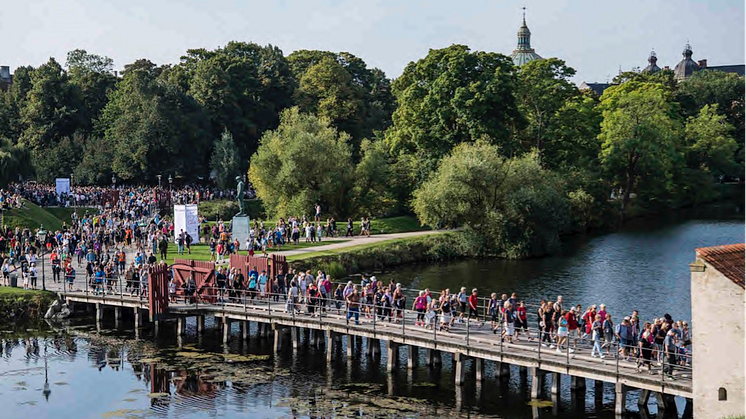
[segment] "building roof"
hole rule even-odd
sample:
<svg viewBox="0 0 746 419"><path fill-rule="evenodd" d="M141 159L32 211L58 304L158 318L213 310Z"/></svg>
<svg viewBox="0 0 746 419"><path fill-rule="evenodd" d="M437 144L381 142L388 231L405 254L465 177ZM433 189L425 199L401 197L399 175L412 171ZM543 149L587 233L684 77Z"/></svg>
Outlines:
<svg viewBox="0 0 746 419"><path fill-rule="evenodd" d="M732 65L712 66L708 66L702 70L712 70L725 72L734 73L740 76L746 75L745 67L744 63L740 65Z"/></svg>
<svg viewBox="0 0 746 419"><path fill-rule="evenodd" d="M582 82L578 87L579 90L591 90L600 97L606 89L613 85L609 83L592 83Z"/></svg>
<svg viewBox="0 0 746 419"><path fill-rule="evenodd" d="M716 246L696 249L697 256L707 263L712 266L733 282L742 288L746 288L744 278L746 274L745 264L745 246L743 242L740 244L736 244Z"/></svg>
<svg viewBox="0 0 746 419"><path fill-rule="evenodd" d="M657 65L657 56L655 52L651 50L651 52L648 59L649 65L645 67L642 71L644 73L655 73L662 70Z"/></svg>
<svg viewBox="0 0 746 419"><path fill-rule="evenodd" d="M674 75L677 79L681 80L685 79L689 77L696 71L700 69L699 65L691 58L693 53L690 45L687 43L684 48L682 54L684 58L674 67Z"/></svg>
<svg viewBox="0 0 746 419"><path fill-rule="evenodd" d="M517 38L518 40L517 47L510 56L517 67L537 59L543 59L531 48L530 41L531 33L527 26L525 18L525 7L524 9L523 22L517 33Z"/></svg>

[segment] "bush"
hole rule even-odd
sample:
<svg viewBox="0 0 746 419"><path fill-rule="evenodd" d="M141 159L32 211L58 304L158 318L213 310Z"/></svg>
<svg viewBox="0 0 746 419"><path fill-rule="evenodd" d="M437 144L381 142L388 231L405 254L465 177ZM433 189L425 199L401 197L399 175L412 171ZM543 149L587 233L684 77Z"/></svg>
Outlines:
<svg viewBox="0 0 746 419"><path fill-rule="evenodd" d="M204 201L199 203L199 215L205 216L207 220L215 221L219 218L226 220L230 220L234 215L238 213L239 209L237 201L233 200L216 200L212 201ZM261 200L253 199L255 200L245 200L245 208L247 213L251 219L262 219L265 217L264 210Z"/></svg>

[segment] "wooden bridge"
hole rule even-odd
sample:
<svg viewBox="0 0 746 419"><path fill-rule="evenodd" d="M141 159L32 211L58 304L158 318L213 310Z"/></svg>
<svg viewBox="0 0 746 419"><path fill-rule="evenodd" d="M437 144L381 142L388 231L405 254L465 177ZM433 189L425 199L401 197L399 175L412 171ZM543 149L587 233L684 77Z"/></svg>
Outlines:
<svg viewBox="0 0 746 419"><path fill-rule="evenodd" d="M151 291L148 297L129 296L121 293L114 295L95 295L84 292L72 292L63 294L69 303L95 306L98 320L102 319L105 310L113 311L118 323L122 318L122 309L133 310L137 331L146 318L152 322L156 333L164 327L164 322L175 323L177 335L184 335L186 328L186 318L196 317L197 333L203 333L205 316L213 316L222 327L223 342L231 339L231 324L238 321L242 340L248 338L249 322L257 322L260 337L273 337L275 353L283 349L283 344L298 348L301 333L307 329L313 343L320 346L325 343L327 358L331 362L335 346L345 340L348 359L354 358L355 346L365 344L367 356L379 356L383 341L387 355L387 370L392 371L398 367L400 350L406 349L408 369L418 365L418 357L424 352L426 366L441 365L443 356L452 356L455 383L461 385L466 379L467 363L471 363L478 382L485 379L485 362L494 362L497 377L504 377L510 374L510 365L526 368L531 372L531 396L538 399L546 375L551 375L551 392L554 397L560 392L561 375L571 376L571 390L585 392L587 378L594 380L597 386L602 382L614 383L616 391L616 414L624 413L626 396L629 390L640 390L638 404L645 407L651 394L657 398L659 410L675 411L674 395L687 399L685 417L691 414L692 383L690 367L675 367L674 380L664 376L659 369L653 376L647 372L637 373L635 362L629 362L612 357L603 360L590 357L590 346L573 354L566 349L560 353L541 345L538 340L505 343L486 326L479 328L479 323L472 321L458 324L448 332L429 329L415 325L416 313L406 309L399 323L367 318L361 312L360 325L345 317L344 306L340 315L335 308L328 308L325 314L315 316L286 311L287 305L283 297L253 300L230 303L203 301L158 304L152 300L163 299L163 293ZM154 310L162 311L155 316Z"/></svg>

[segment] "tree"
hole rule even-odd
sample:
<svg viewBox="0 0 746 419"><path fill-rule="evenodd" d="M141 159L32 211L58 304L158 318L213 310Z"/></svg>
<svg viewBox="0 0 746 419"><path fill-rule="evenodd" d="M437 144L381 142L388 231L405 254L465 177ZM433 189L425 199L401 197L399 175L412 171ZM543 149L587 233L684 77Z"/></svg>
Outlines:
<svg viewBox="0 0 746 419"><path fill-rule="evenodd" d="M112 74L113 60L110 58L88 53L84 50L77 49L68 52L66 65L71 86L75 90L74 95L79 99L78 108L78 116L80 123L79 129L87 134L91 133L95 121L108 101L108 94L114 89L116 82L116 77Z"/></svg>
<svg viewBox="0 0 746 419"><path fill-rule="evenodd" d="M391 92L391 85L384 72L377 68L369 69L363 60L347 52L334 53L329 51L301 50L288 55L288 62L299 87L295 94L296 102L303 112L318 112L320 116L329 117L334 127L349 134L352 139L354 157L358 158L360 145L363 138L371 138L375 132L386 129L391 123L391 115L397 104Z"/></svg>
<svg viewBox="0 0 746 419"><path fill-rule="evenodd" d="M517 94L519 109L529 123L526 130L530 146L536 148L541 154L544 149L548 131L557 113L569 99L578 94L578 90L570 80L575 74L575 70L565 65L565 61L555 58L534 60L523 65L518 73L519 83Z"/></svg>
<svg viewBox="0 0 746 419"><path fill-rule="evenodd" d="M517 83L515 68L509 58L500 54L470 51L468 47L461 45L453 45L447 48L430 51L425 58L408 64L403 73L393 84L393 91L398 101L398 106L393 116L393 125L387 132L386 138L396 154L413 155L416 162L413 166L418 172L412 177L421 183L436 166L439 159L447 154L457 145L464 142L473 142L481 138L487 138L491 143L499 145L505 155L510 155L518 150L515 143L510 142L513 132L524 124L518 111L514 94Z"/></svg>
<svg viewBox="0 0 746 419"><path fill-rule="evenodd" d="M734 153L734 157L739 164L744 165L744 143L746 132L745 113L746 109L745 100L745 88L744 77L735 74L712 70L702 70L696 72L688 79L678 84L677 100L681 105L683 117L695 117L705 105L717 105L717 112L726 116L728 124L734 127L733 136L738 146ZM743 178L743 166L740 171Z"/></svg>
<svg viewBox="0 0 746 419"><path fill-rule="evenodd" d="M734 158L738 145L732 137L733 127L728 123L725 115L718 114L718 104L704 106L696 117L691 117L687 120L685 132L688 147L687 158L687 163L689 167L707 172L715 176L737 174L738 166Z"/></svg>
<svg viewBox="0 0 746 419"><path fill-rule="evenodd" d="M391 165L391 157L384 141L380 139L373 141L365 139L361 145L361 161L355 166L354 183L351 193L355 215L384 216L397 207L398 202L392 193L391 185L394 175Z"/></svg>
<svg viewBox="0 0 746 419"><path fill-rule="evenodd" d="M38 179L44 181L49 181L62 174L59 170L55 160L49 158L47 154L63 137L71 137L80 125L78 113L78 100L70 86L67 72L51 57L48 62L42 65L30 74L30 88L26 95L26 99L20 106L20 121L23 130L19 142L29 149Z"/></svg>
<svg viewBox="0 0 746 419"><path fill-rule="evenodd" d="M349 192L352 172L351 153L348 134L339 132L331 126L328 119L301 113L297 106L281 112L278 129L266 132L261 138L259 148L250 161L249 180L262 200L267 213L276 216L303 215L311 212L315 203L320 203L329 213L339 217L349 213Z"/></svg>
<svg viewBox="0 0 746 419"><path fill-rule="evenodd" d="M4 138L0 138L0 183L6 184L11 181L17 181L22 177L29 176L32 172L32 167L30 163L30 155L27 149L20 145L14 144L11 140Z"/></svg>
<svg viewBox="0 0 746 419"><path fill-rule="evenodd" d="M295 83L286 59L280 49L271 45L261 46L253 43L229 42L225 47L210 51L203 49L189 50L178 65L165 71L162 77L171 85L194 98L205 109L210 121L213 138L218 138L225 129L231 132L243 158L240 162L245 162L257 150L259 137L267 130L275 128L279 122L279 112L292 105Z"/></svg>
<svg viewBox="0 0 746 419"><path fill-rule="evenodd" d="M240 173L241 168L240 155L230 132L225 130L218 141L215 142L213 153L210 161L210 165L216 176L216 181L219 187L225 189L229 189L232 185L234 177Z"/></svg>
<svg viewBox="0 0 746 419"><path fill-rule="evenodd" d="M504 157L498 147L479 140L476 144L464 143L456 146L450 154L441 160L437 169L426 182L414 192L413 208L422 224L441 226L454 226L464 224L471 243L479 243L478 248L483 252L514 258L543 255L557 249L560 234L569 224L571 214L562 184L552 172L542 168L536 152L509 159Z"/></svg>
<svg viewBox="0 0 746 419"><path fill-rule="evenodd" d="M205 174L208 166L211 142L208 121L202 109L192 98L157 77L163 72L150 63L141 60L127 68L117 90L112 93L99 121L105 134L101 146L112 149L111 163L99 169L104 172L111 170L122 180L151 182L158 173L170 172L192 178Z"/></svg>
<svg viewBox="0 0 746 419"><path fill-rule="evenodd" d="M546 142L541 156L543 165L551 170L559 170L564 171L573 170L596 171L600 147L598 140L602 118L598 100L592 90L588 90L567 100L556 113L546 135L551 141Z"/></svg>
<svg viewBox="0 0 746 419"><path fill-rule="evenodd" d="M632 192L640 189L640 183L646 184L650 187L654 188L666 183L670 177L677 155L677 141L680 137L680 127L676 119L676 111L670 94L659 84L630 81L621 85L609 87L601 97L601 105L603 116L599 138L601 143L600 161L604 170L610 178L615 189L620 190L621 214L624 219Z"/></svg>

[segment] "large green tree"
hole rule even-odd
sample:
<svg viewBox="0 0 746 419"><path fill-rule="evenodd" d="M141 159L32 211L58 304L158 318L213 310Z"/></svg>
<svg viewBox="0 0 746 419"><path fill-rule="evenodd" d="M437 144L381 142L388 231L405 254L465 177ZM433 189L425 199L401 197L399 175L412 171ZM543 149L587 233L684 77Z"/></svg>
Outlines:
<svg viewBox="0 0 746 419"><path fill-rule="evenodd" d="M544 59L531 61L521 66L518 74L519 84L516 95L521 113L525 116L528 123L525 135L529 148L536 148L542 154L549 134L549 128L552 124L557 113L569 99L578 94L578 90L570 80L575 74L575 70L567 66L564 61L557 58Z"/></svg>
<svg viewBox="0 0 746 419"><path fill-rule="evenodd" d="M163 72L151 63L140 61L127 68L117 90L112 93L100 120L105 132L102 146L112 149L112 163L99 169L105 173L111 169L122 180L151 182L157 173L172 173L189 178L206 175L212 142L207 118L202 109L193 99L176 88L163 82L158 76Z"/></svg>
<svg viewBox="0 0 746 419"><path fill-rule="evenodd" d="M460 144L447 156L441 160L436 171L414 194L413 207L422 224L445 226L465 225L467 237L479 245L474 249L511 258L543 255L556 249L560 243L560 234L570 223L571 212L562 183L554 173L541 167L537 153L532 153L509 159L503 156L499 148L484 142Z"/></svg>
<svg viewBox="0 0 746 419"><path fill-rule="evenodd" d="M113 60L107 57L91 54L81 48L68 52L66 64L70 84L72 89L76 90L75 95L79 100L78 107L79 129L87 134L91 134L95 121L108 101L108 94L115 88L116 78L113 73Z"/></svg>
<svg viewBox="0 0 746 419"><path fill-rule="evenodd" d="M685 130L688 149L687 154L687 163L690 168L696 169L714 176L735 174L738 167L735 158L735 152L738 146L732 135L734 129L727 121L726 116L718 113L718 104L704 106L696 117L690 117L687 121Z"/></svg>
<svg viewBox="0 0 746 419"><path fill-rule="evenodd" d="M68 73L51 57L48 62L31 72L29 80L30 87L25 96L25 100L19 105L20 122L22 129L19 142L30 150L37 177L43 181L50 181L60 175L67 175L66 169L57 164L56 159L50 158L49 153L63 137L71 137L80 126L79 101L75 90L70 86Z"/></svg>
<svg viewBox="0 0 746 419"><path fill-rule="evenodd" d="M259 139L266 130L275 128L279 121L279 112L292 104L292 95L295 87L295 83L286 59L280 49L271 45L261 46L253 43L229 42L225 47L210 51L202 49L189 50L178 65L166 71L164 76L170 84L193 97L205 110L211 122L211 131L214 138L219 138L224 129L231 132L238 148L246 159L256 151Z"/></svg>
<svg viewBox="0 0 746 419"><path fill-rule="evenodd" d="M601 145L600 161L615 191L619 191L620 210L623 219L626 215L632 193L644 196L650 190L664 190L679 157L680 148L681 128L670 92L660 84L643 82L630 81L621 85L609 87L600 98L603 116L599 138Z"/></svg>
<svg viewBox="0 0 746 419"><path fill-rule="evenodd" d="M258 150L251 158L249 173L249 180L262 200L267 213L275 216L306 215L311 213L315 203L320 203L326 213L341 217L349 213L349 193L352 178L351 149L349 143L349 135L332 128L328 119L302 113L296 106L282 112L280 117L281 121L277 129L269 131L262 136Z"/></svg>
<svg viewBox="0 0 746 419"><path fill-rule="evenodd" d="M484 52L474 52L464 45L453 45L444 49L430 50L425 58L409 63L402 74L393 84L393 91L398 101L398 106L393 116L393 125L387 132L386 138L396 153L414 156L414 160L408 156L406 165L416 170L412 181L421 182L435 168L439 159L449 153L456 145L484 138L501 147L503 154L510 155L520 148L511 140L515 131L523 125L523 119L518 111L515 96L517 81L516 70L509 58L500 54Z"/></svg>
<svg viewBox="0 0 746 419"><path fill-rule="evenodd" d="M375 132L386 129L391 123L391 117L396 105L391 89L390 81L382 70L375 68L369 69L363 60L347 52L334 53L329 51L307 50L300 50L288 55L288 62L298 85L295 95L296 102L303 112L311 112L329 118L334 127L351 135L355 155L359 155L360 141L364 138L371 138Z"/></svg>

